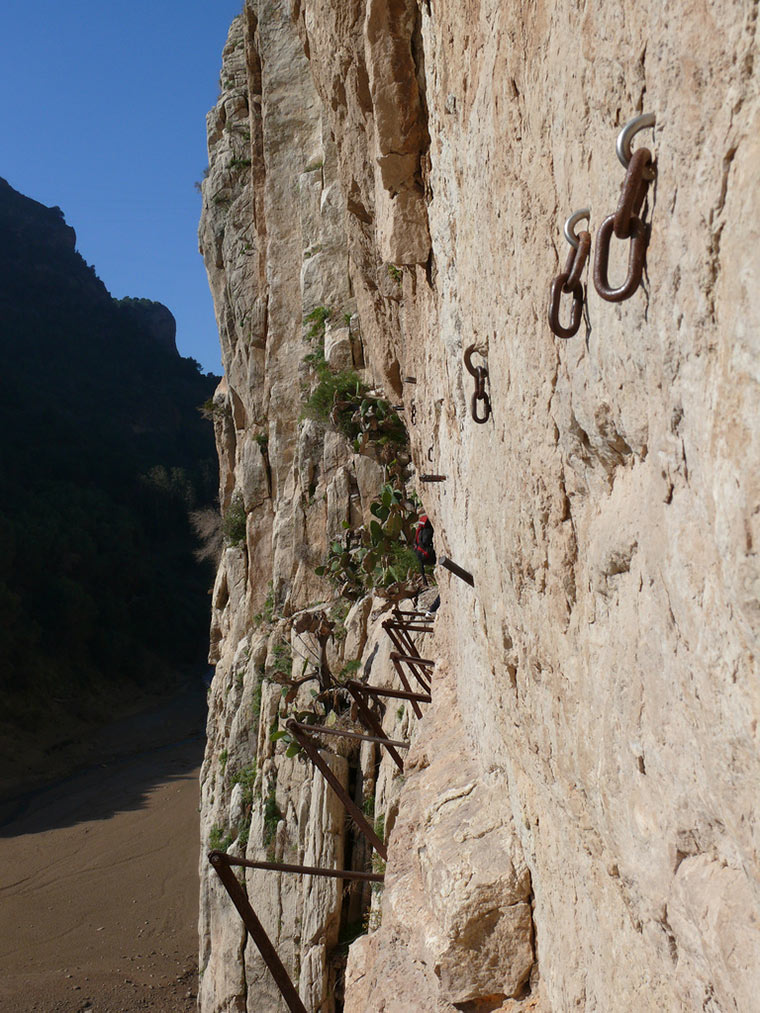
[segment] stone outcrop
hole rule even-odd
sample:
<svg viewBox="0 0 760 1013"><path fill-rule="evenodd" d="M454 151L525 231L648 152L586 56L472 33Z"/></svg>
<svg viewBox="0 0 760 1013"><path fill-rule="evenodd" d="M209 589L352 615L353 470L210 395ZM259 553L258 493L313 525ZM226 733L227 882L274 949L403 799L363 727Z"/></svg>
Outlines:
<svg viewBox="0 0 760 1013"><path fill-rule="evenodd" d="M444 474L446 482L418 487L436 530L436 549L473 572L474 589L439 568L442 607L425 648L437 659L432 703L421 722L385 711L414 738L403 780L382 763L375 780L363 751L357 763L385 821L390 846L385 890L373 899L369 929L349 953L344 1009L357 1011L540 1010L752 1010L760 983L757 836L760 589L758 450L758 86L755 3L737 0L720 7L646 3L625 11L563 3L533 7L480 0L249 0L226 45L220 102L208 118L211 159L201 236L219 320L227 379L217 394L223 504L243 499L247 528L244 543L226 550L214 593L212 703L204 787L204 826L229 821L231 800L218 759L245 765L255 753L262 808L277 770L278 847L330 847L341 813L325 816L321 783L265 739L280 689L264 683L258 728L243 719L261 665L270 670L277 632L254 627L270 582L278 614L289 616L327 594L313 570L342 521L365 515L377 474L343 442L298 419L305 318L318 304L335 309L324 348L334 366L352 363L403 401L416 469ZM613 149L619 127L640 111L656 112L657 128L634 139L654 151L658 173L644 212L652 228L644 285L621 305L601 301L589 279L586 326L570 341L555 340L545 322L549 283L566 257L560 224L574 209L591 206L591 235L616 206L623 173ZM312 901L302 887L260 886L271 891L270 924L313 1009L333 1010L327 960L337 918L334 893ZM267 981L205 872L202 923L203 1009L279 1009L275 996L253 1003L249 983ZM390 681L383 639L366 612L351 623L352 651L372 680ZM487 360L493 417L481 427L469 417L473 382L461 362L470 344ZM317 919L304 943L303 919Z"/></svg>
<svg viewBox="0 0 760 1013"><path fill-rule="evenodd" d="M175 356L179 354L176 345L176 321L170 310L161 303L149 299L128 297L119 300L119 305L123 312L139 326L166 351Z"/></svg>

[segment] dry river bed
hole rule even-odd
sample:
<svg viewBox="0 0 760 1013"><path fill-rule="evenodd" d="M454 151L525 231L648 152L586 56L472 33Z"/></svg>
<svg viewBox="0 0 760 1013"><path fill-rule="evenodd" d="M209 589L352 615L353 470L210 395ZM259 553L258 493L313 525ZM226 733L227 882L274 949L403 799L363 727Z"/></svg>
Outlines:
<svg viewBox="0 0 760 1013"><path fill-rule="evenodd" d="M198 888L198 775L203 752L206 696L200 684L152 712L120 720L104 731L102 761L71 777L0 808L0 1010L10 1013L130 1013L147 1009L159 1013L184 1013L196 1009Z"/></svg>

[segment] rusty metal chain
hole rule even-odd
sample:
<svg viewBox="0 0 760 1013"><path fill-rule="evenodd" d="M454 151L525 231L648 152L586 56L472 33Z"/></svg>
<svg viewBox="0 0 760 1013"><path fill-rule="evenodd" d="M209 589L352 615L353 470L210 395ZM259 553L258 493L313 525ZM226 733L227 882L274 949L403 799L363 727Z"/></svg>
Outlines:
<svg viewBox="0 0 760 1013"><path fill-rule="evenodd" d="M649 183L656 175L651 150L642 147L631 154L630 141L637 131L654 125L655 120L653 114L645 114L631 121L620 133L617 144L618 157L626 167L626 175L622 184L620 200L616 211L604 219L597 234L593 275L595 288L600 296L608 302L621 302L631 297L640 285L650 231L649 227L640 216ZM613 235L622 240L630 240L627 274L624 283L615 289L610 286L608 272L610 243Z"/></svg>
<svg viewBox="0 0 760 1013"><path fill-rule="evenodd" d="M488 369L483 366L473 366L471 359L472 355L476 350L474 343L466 349L464 355L464 364L466 369L475 379L475 390L471 399L471 414L474 421L479 424L487 423L491 415L491 404L489 396L485 388L485 384L488 377ZM482 401L483 409L482 416L479 412L479 405Z"/></svg>
<svg viewBox="0 0 760 1013"><path fill-rule="evenodd" d="M590 211L586 208L571 215L565 223L564 233L571 247L564 270L551 281L548 320L550 328L556 336L565 339L573 337L577 332L580 326L585 298L585 293L581 277L590 253L591 243L591 234L587 231L582 231L579 235L575 234L574 228L578 221L589 218ZM563 294L572 294L573 300L570 323L565 327L560 320L560 302Z"/></svg>

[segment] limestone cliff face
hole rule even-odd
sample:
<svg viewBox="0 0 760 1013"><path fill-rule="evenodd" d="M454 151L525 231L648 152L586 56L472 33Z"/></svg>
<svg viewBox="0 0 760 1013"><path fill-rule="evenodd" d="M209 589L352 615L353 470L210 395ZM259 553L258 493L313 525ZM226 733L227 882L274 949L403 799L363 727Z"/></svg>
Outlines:
<svg viewBox="0 0 760 1013"><path fill-rule="evenodd" d="M351 946L346 975L346 1011L551 1010L753 1010L760 981L760 902L758 898L758 634L760 630L758 377L760 370L757 6L749 0L724 4L646 3L624 10L568 3L517 5L488 0L250 0L225 49L222 98L208 120L212 169L205 184L201 240L216 301L226 372L217 421L224 504L242 496L248 521L245 544L226 549L214 595L214 682L204 787L204 824L231 826L229 771L257 757L261 813L276 769L281 838L315 850L341 838L342 816L320 782L265 740L280 688L264 683L258 728L244 714L277 634L254 627L271 579L277 615L289 615L327 593L313 573L331 534L376 494L377 481L338 439L298 422L304 316L321 304L351 316L344 352L405 403L414 465L447 476L444 483L418 487L436 530L436 548L473 572L475 588L440 570L441 610L425 649L437 659L432 704L415 730L403 783L375 787L391 832L381 923ZM616 206L623 173L613 150L618 129L641 110L656 113L657 127L634 141L652 148L658 168L647 211L652 228L644 285L626 303L605 303L588 284L588 325L566 343L553 337L545 322L549 283L566 257L560 224L574 209L590 206L592 234ZM202 924L203 1009L281 1009L205 872ZM326 956L334 940L335 899L313 901L297 886L279 887L273 918L285 957L301 961L301 989L315 1010L333 1010ZM486 426L472 423L463 350L473 343L487 359L493 416ZM366 660L382 640L367 623L368 608L351 616L352 655ZM321 919L307 946L297 918ZM250 998L253 972L270 1005ZM389 681L381 659L369 677Z"/></svg>

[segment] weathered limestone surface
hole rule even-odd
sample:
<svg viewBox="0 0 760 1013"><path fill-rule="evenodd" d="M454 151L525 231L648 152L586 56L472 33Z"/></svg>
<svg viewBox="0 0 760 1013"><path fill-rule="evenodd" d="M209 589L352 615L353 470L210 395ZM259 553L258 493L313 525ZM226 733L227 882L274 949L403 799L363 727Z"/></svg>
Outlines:
<svg viewBox="0 0 760 1013"><path fill-rule="evenodd" d="M323 147L319 109L302 50L283 5L269 5L263 18L252 3L233 24L224 53L220 99L208 118L210 169L205 183L200 239L216 307L226 374L215 397L215 422L220 458L220 502L224 514L238 501L245 512L246 538L224 550L212 598L212 659L217 669L210 693L207 755L202 774L201 934L201 1008L208 1010L284 1010L271 978L205 858L210 846L224 846L246 856L339 866L343 860L345 814L332 793L297 760L286 758L267 737L279 705L281 689L270 677L291 634L281 619L316 597L313 567L322 560L327 538L327 490L339 465L345 470L352 457L336 462L312 427L298 427L303 357L310 349L303 339L303 317L319 303L352 313L339 189L329 175L331 154ZM248 871L244 882L259 916L310 1008L334 1009L326 953L337 944L341 899L338 884L328 881L301 882L286 876ZM347 781L346 760L335 757L336 772ZM320 266L306 277L305 265Z"/></svg>
<svg viewBox="0 0 760 1013"><path fill-rule="evenodd" d="M300 782L261 740L278 701L265 686L257 739L240 717L258 662L246 659L241 696L234 680L242 643L258 658L267 647L250 629L271 577L278 605L291 612L323 593L313 573L331 528L372 499L370 467L296 422L303 315L322 301L352 315L349 335L329 335L335 364L362 354L373 375L405 399L415 466L447 475L446 483L421 487L439 550L474 573L475 589L440 570L442 605L429 649L437 659L433 703L415 732L408 713L385 720L416 739L403 784L383 763L375 787L391 836L386 889L373 903L372 931L350 949L345 1009L359 1013L466 1010L753 1011L760 991L758 667L760 620L760 338L760 94L757 64L757 5L750 0L634 5L506 4L498 0L295 0L290 4L249 2L227 45L221 102L209 118L212 170L206 183L202 241L216 302L226 369L217 424L225 505L239 491L249 515L247 544L226 550L214 594L215 679L204 795L204 825L227 816L227 795L208 786L222 749L259 749L261 778L276 765L278 805L292 814L277 841L321 832L317 782ZM545 322L549 282L566 258L560 224L571 211L590 205L592 234L615 207L623 172L613 149L618 128L639 111L655 111L658 125L634 140L654 150L658 171L646 211L652 227L644 286L622 305L605 304L590 285L587 327L566 343L553 338ZM279 1008L244 1004L255 972L237 923L224 917L215 884L205 879L203 1010ZM473 381L461 364L470 343L487 355L493 418L477 427L468 414ZM364 615L351 634L372 679L390 680L382 641ZM326 893L303 984L315 1004L334 908ZM295 958L296 917L314 917L296 889L283 906L282 947ZM613 250L613 278L624 271L625 246ZM229 166L244 146L251 167ZM254 438L268 435L267 464Z"/></svg>

